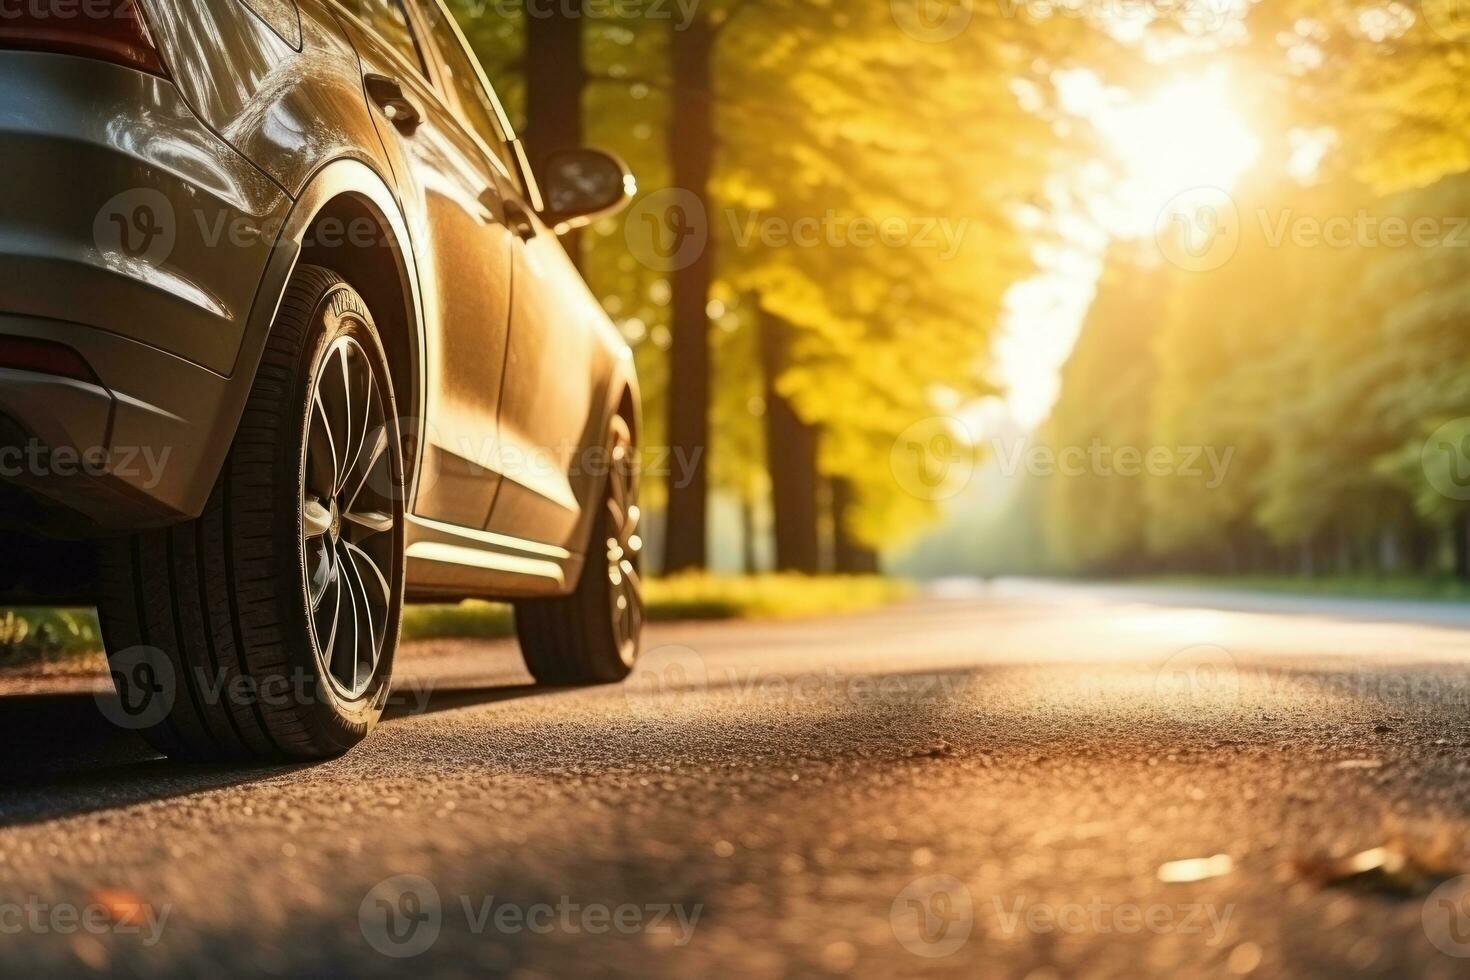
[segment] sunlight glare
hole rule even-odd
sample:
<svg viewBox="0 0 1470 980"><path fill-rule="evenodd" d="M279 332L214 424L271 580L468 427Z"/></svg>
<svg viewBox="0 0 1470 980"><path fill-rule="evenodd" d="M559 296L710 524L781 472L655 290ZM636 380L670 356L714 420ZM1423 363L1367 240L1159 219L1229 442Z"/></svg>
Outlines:
<svg viewBox="0 0 1470 980"><path fill-rule="evenodd" d="M1255 160L1262 147L1231 102L1229 78L1222 70L1198 76L1180 79L1136 101L1110 107L1095 116L1121 170L1117 191L1116 234L1133 236L1151 233L1160 215L1172 199L1195 188L1213 187L1228 191Z"/></svg>

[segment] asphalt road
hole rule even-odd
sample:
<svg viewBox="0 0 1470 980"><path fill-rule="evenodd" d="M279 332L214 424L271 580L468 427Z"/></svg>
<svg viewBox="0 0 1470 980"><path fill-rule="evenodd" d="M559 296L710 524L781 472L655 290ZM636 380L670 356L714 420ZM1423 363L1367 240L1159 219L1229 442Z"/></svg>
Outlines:
<svg viewBox="0 0 1470 980"><path fill-rule="evenodd" d="M985 589L957 589L876 614L825 622L659 627L641 671L622 689L536 690L508 644L425 644L403 657L400 704L370 742L338 762L290 769L234 771L166 763L101 719L89 676L9 680L0 701L0 973L353 975L920 976L1462 975L1470 963L1470 905L1459 873L1470 869L1470 617L1453 610L1008 583Z"/></svg>

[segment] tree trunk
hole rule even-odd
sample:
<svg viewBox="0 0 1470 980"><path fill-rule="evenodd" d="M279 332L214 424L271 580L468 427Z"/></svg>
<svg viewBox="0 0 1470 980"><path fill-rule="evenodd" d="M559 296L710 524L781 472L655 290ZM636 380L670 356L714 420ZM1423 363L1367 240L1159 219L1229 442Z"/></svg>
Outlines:
<svg viewBox="0 0 1470 980"><path fill-rule="evenodd" d="M833 529L833 551L835 571L840 574L851 575L871 575L879 573L879 558L877 552L858 541L851 534L848 523L849 512L855 503L851 482L843 478L834 478L831 482L831 490Z"/></svg>
<svg viewBox="0 0 1470 980"><path fill-rule="evenodd" d="M712 236L691 263L672 273L672 338L667 412L670 449L687 466L688 480L669 487L665 560L665 573L702 570L707 566L708 477L707 460L711 390L711 365L707 308L714 267ZM708 198L715 151L713 108L713 61L716 31L705 16L699 16L683 30L672 31L673 102L669 133L673 186L698 196L709 215Z"/></svg>
<svg viewBox="0 0 1470 980"><path fill-rule="evenodd" d="M1418 574L1435 571L1434 564L1436 539L1433 533L1416 524L1411 524L1406 531L1406 560L1409 571Z"/></svg>
<svg viewBox="0 0 1470 980"><path fill-rule="evenodd" d="M756 549L757 526L754 502L748 497L742 497L741 504L742 536L742 568L745 575L753 576L759 573Z"/></svg>
<svg viewBox="0 0 1470 980"><path fill-rule="evenodd" d="M527 129L524 138L529 159L535 172L540 175L548 157L555 152L580 148L584 143L582 100L587 81L582 48L582 12L563 3L549 5L526 16ZM574 264L581 265L581 232L573 231L560 238Z"/></svg>
<svg viewBox="0 0 1470 980"><path fill-rule="evenodd" d="M1299 546L1297 571L1307 577L1313 577L1315 573L1315 536L1302 541Z"/></svg>
<svg viewBox="0 0 1470 980"><path fill-rule="evenodd" d="M1450 532L1453 538L1454 568L1455 577L1463 581L1470 581L1470 515L1459 516L1453 521Z"/></svg>
<svg viewBox="0 0 1470 980"><path fill-rule="evenodd" d="M760 321L760 344L766 406L765 423L768 469L771 483L777 571L816 574L820 569L820 541L818 523L817 431L802 421L790 403L777 389L777 382L789 362L790 326L778 317L761 310Z"/></svg>

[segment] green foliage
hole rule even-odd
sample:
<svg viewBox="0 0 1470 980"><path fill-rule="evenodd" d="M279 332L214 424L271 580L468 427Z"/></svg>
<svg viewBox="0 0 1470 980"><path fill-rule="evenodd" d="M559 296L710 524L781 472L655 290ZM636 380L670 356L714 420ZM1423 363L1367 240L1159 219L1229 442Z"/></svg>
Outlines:
<svg viewBox="0 0 1470 980"><path fill-rule="evenodd" d="M748 619L794 619L847 614L874 609L902 600L913 592L905 582L877 577L821 577L785 576L727 577L700 575L647 581L648 618L654 622ZM95 615L89 610L0 608L0 669L11 667L28 669L51 662L79 662L102 647ZM514 636L514 615L509 605L472 600L453 605L411 605L405 609L401 636L405 642L447 639L496 639Z"/></svg>
<svg viewBox="0 0 1470 980"><path fill-rule="evenodd" d="M1051 105L1051 69L1082 53L1085 26L1060 19L1040 30L1015 10L975 6L975 21L958 39L928 44L901 31L889 0L706 0L693 11L717 30L715 91L694 95L713 99L719 143L706 223L719 265L711 300L711 342L715 375L711 472L717 488L753 500L765 491L761 377L756 334L761 307L793 324L792 363L777 385L806 421L823 429L821 469L851 482L857 502L849 530L867 544L889 542L932 516L930 504L896 491L889 452L897 436L912 424L988 391L989 343L1005 291L1031 270L1030 239L1016 223L1018 208L1036 199L1065 142L1039 107ZM588 18L584 22L584 52L590 79L584 102L589 140L628 159L646 196L669 187L670 52L682 39L676 20ZM634 345L643 382L648 446L663 444L671 290L668 274L649 269L630 251L625 217L599 222L588 235L585 269L591 287ZM451 2L515 120L521 116L520 62L524 22L468 0ZM663 498L656 480L645 488L655 509ZM1031 97L1025 108L1017 94L1023 83Z"/></svg>
<svg viewBox="0 0 1470 980"><path fill-rule="evenodd" d="M1320 567L1404 567L1437 559L1434 530L1459 527L1468 504L1445 491L1470 428L1470 230L1457 245L1454 230L1470 212L1470 177L1451 177L1424 189L1380 199L1351 181L1303 189L1282 183L1237 195L1245 218L1239 251L1224 267L1206 272L1161 274L1130 255L1116 254L1065 376L1064 392L1050 428L1053 442L1076 444L1099 438L1122 444L1211 447L1233 453L1229 477L1217 485L1178 474L1108 481L1090 477L1051 480L1044 517L1056 558L1067 568L1137 567L1129 559L1147 552L1152 565L1238 569L1275 561L1295 566L1315 560ZM1270 232L1281 214L1312 228L1344 214L1367 230L1339 246ZM1421 242L1396 245L1388 230L1393 219L1435 231ZM1426 441L1435 431L1447 449L1426 451Z"/></svg>
<svg viewBox="0 0 1470 980"><path fill-rule="evenodd" d="M100 645L100 634L95 619L90 613L66 610L31 608L0 609L0 667L21 663L28 664L63 659L79 652L97 649Z"/></svg>

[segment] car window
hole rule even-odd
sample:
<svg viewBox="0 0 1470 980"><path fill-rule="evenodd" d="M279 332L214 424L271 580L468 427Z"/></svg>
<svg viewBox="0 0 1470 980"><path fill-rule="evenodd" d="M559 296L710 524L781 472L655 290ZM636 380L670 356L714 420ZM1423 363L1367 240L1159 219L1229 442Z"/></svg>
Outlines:
<svg viewBox="0 0 1470 980"><path fill-rule="evenodd" d="M412 65L418 68L421 74L427 77L425 63L413 34L407 13L402 4L402 0L338 0L339 4L377 34Z"/></svg>
<svg viewBox="0 0 1470 980"><path fill-rule="evenodd" d="M506 134L487 94L481 73L468 50L455 23L436 0L426 0L421 5L427 19L431 40L439 52L466 123L478 134L488 148L502 163L506 172L514 179L517 172L515 159Z"/></svg>

